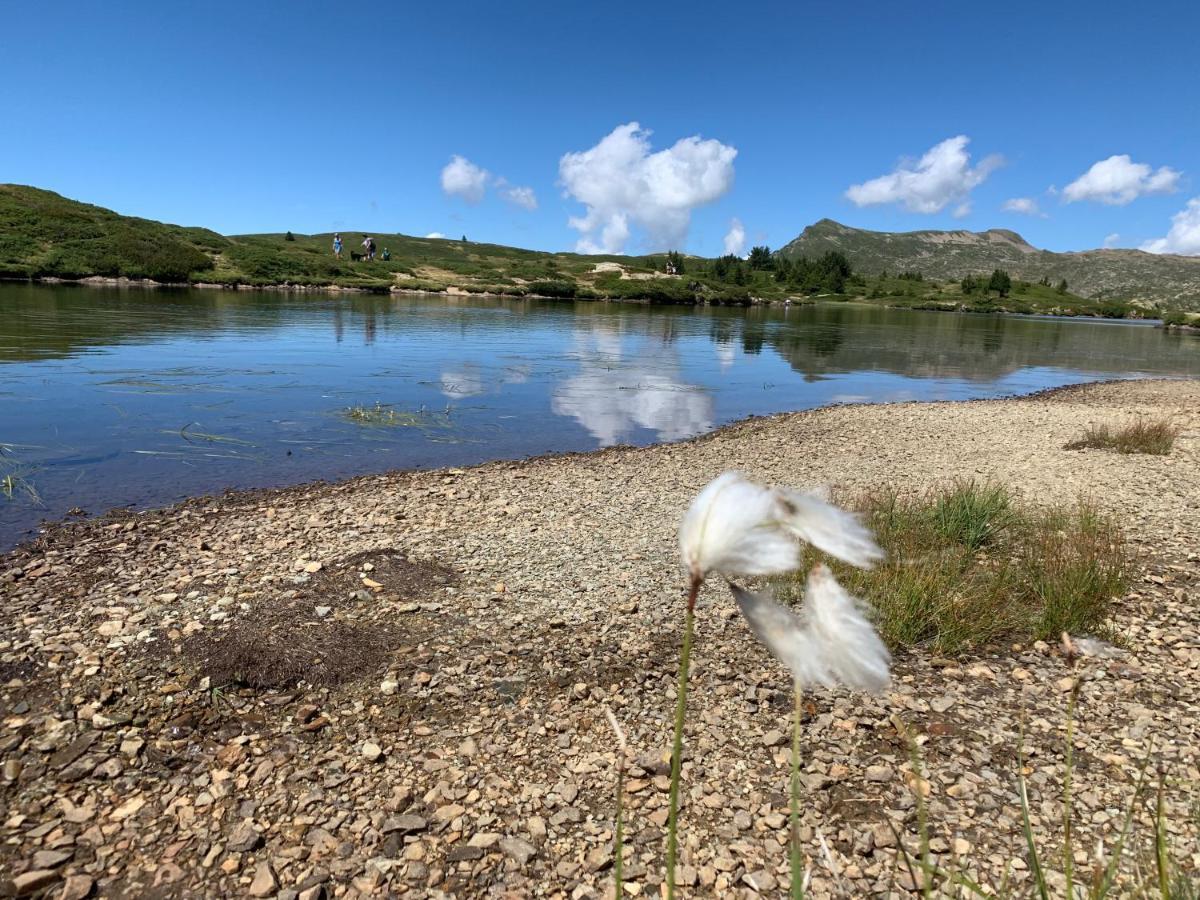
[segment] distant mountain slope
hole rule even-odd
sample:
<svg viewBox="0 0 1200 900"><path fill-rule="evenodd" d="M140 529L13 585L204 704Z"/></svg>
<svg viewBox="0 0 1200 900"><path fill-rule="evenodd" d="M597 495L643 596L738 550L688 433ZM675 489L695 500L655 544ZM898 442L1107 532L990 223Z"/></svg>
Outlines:
<svg viewBox="0 0 1200 900"><path fill-rule="evenodd" d="M1169 307L1200 308L1200 257L1149 254L1138 250L1113 249L1060 253L1036 249L1015 232L997 228L982 232L950 231L878 232L853 228L823 218L778 251L786 257L817 257L832 249L844 252L854 269L868 274L916 270L933 279L960 279L969 274L989 273L996 268L1006 269L1013 277L1036 282L1045 276L1054 282L1066 278L1072 292L1088 297L1116 298L1159 303Z"/></svg>

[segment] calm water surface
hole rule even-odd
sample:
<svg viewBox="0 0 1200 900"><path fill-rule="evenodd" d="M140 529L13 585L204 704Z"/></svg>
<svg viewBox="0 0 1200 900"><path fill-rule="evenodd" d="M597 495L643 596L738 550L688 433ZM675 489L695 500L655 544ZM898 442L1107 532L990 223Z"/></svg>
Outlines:
<svg viewBox="0 0 1200 900"><path fill-rule="evenodd" d="M408 297L352 297L202 291L152 292L0 284L0 478L12 476L0 497L0 547L32 535L38 523L80 508L93 513L124 505L143 507L231 487L271 486L393 469L468 464L491 459L687 438L744 416L844 402L991 397L1105 377L1200 374L1200 340L1143 325L899 311L852 305L735 310ZM396 424L372 427L347 418L346 409L378 404L397 411Z"/></svg>

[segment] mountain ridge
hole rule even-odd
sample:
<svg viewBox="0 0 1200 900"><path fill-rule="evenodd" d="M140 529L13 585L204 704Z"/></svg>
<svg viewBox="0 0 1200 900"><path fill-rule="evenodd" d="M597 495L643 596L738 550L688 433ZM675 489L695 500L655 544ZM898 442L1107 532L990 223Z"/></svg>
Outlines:
<svg viewBox="0 0 1200 900"><path fill-rule="evenodd" d="M818 257L829 251L843 252L855 270L870 274L886 271L918 271L927 277L948 280L989 273L999 267L1017 279L1036 281L1046 278L1053 282L1066 279L1074 293L1091 298L1121 299L1195 308L1200 306L1200 257L1148 253L1141 250L1110 248L1079 251L1057 252L1037 248L1014 230L995 228L983 231L927 229L903 232L886 232L855 228L826 217L805 228L799 235L776 252L787 258Z"/></svg>

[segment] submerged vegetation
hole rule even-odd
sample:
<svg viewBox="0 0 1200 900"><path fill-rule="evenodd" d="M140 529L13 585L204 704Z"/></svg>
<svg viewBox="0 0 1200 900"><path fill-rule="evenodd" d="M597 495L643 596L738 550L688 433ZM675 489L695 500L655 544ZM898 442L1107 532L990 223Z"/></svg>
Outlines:
<svg viewBox="0 0 1200 900"><path fill-rule="evenodd" d="M1113 299L1090 299L1069 293L1066 280L1030 282L1011 277L1003 268L940 282L917 270L873 273L857 270L847 255L835 249L810 257L755 246L745 258L733 255L709 259L671 252L637 256L551 253L452 239L372 233L379 254L373 259L356 258L364 234L346 231L341 259L333 254L333 233L308 235L293 232L234 236L129 217L30 187L0 184L0 278L52 278L121 277L162 282L259 287L331 287L383 292L402 290L573 299L632 300L651 303L744 305L763 301L853 300L918 309L1098 316L1119 318L1153 316L1158 310Z"/></svg>
<svg viewBox="0 0 1200 900"><path fill-rule="evenodd" d="M1180 427L1166 419L1140 420L1120 428L1105 424L1088 426L1081 437L1066 444L1064 450L1096 449L1109 450L1124 454L1169 455L1180 432Z"/></svg>
<svg viewBox="0 0 1200 900"><path fill-rule="evenodd" d="M345 408L341 413L344 418L356 424L373 427L413 427L423 429L453 427L450 407L441 412L430 411L423 407L415 411L398 410L391 406L377 401L374 405L357 405Z"/></svg>

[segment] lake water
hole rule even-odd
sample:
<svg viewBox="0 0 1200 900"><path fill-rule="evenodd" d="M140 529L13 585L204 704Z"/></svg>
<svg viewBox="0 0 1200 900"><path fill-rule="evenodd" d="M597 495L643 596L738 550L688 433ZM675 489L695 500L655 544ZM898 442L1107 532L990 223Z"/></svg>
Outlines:
<svg viewBox="0 0 1200 900"><path fill-rule="evenodd" d="M275 486L393 469L464 465L491 459L687 438L745 416L845 402L995 397L1099 378L1200 374L1200 339L1139 324L910 312L847 304L762 309L680 308L424 297L336 296L245 292L116 290L0 284L0 479L11 476L0 496L0 547L30 537L40 520L60 518L76 507L94 514L118 506L146 507L231 487ZM364 424L347 417L348 408L378 405L397 414L390 424Z"/></svg>

